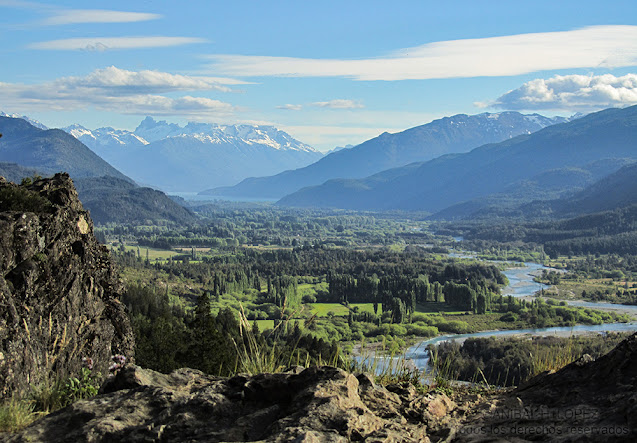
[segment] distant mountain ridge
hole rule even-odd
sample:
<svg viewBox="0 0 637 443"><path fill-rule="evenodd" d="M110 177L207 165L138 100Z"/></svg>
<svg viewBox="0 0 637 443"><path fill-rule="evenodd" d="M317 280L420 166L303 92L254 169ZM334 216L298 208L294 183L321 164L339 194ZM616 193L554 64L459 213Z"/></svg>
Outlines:
<svg viewBox="0 0 637 443"><path fill-rule="evenodd" d="M567 123L547 127L531 135L522 135L503 142L481 146L467 153L447 155L429 161L387 171L359 180L331 180L319 186L306 188L281 199L277 204L289 206L318 206L351 209L373 209L378 210L395 209L437 212L452 205L501 192L512 184L558 168L580 167L599 160L624 158L637 159L637 106L620 109L609 109L588 115Z"/></svg>
<svg viewBox="0 0 637 443"><path fill-rule="evenodd" d="M79 125L72 125L64 129L110 163L139 182L168 191L197 191L212 186L226 185L238 182L249 175L275 173L286 169L304 166L324 156L319 151L295 139L288 134L271 126L233 125L222 125L191 122L184 126L157 120L147 116L134 131L119 130L108 127L90 130Z"/></svg>
<svg viewBox="0 0 637 443"><path fill-rule="evenodd" d="M449 153L467 152L476 147L486 144L506 140L521 134L527 134L555 124L567 122L570 118L558 117L548 118L538 114L524 115L517 112L502 112L473 115L460 114L444 118L394 134L384 133L357 146L330 153L315 163L299 169L285 171L273 176L247 178L235 186L210 189L200 194L233 197L270 198L279 198L305 187L319 185L330 179L341 178L363 178L387 169L403 166L413 162L426 161Z"/></svg>
<svg viewBox="0 0 637 443"><path fill-rule="evenodd" d="M8 114L4 112L0 111L0 117L18 118L22 119L26 121L37 128L45 130L49 129L49 128L40 122L36 120L29 118L28 116L16 114Z"/></svg>

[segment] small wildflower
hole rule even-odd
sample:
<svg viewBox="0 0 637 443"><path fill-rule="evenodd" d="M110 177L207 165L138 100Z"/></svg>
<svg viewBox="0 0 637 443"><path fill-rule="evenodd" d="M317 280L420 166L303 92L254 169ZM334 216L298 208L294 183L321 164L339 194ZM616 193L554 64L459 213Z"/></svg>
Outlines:
<svg viewBox="0 0 637 443"><path fill-rule="evenodd" d="M82 360L82 366L88 369L88 370L92 370L93 368L94 363L92 358L83 357Z"/></svg>
<svg viewBox="0 0 637 443"><path fill-rule="evenodd" d="M118 370L124 367L126 363L126 358L124 355L118 354L117 355L113 355L111 358L113 362L109 367L109 371L112 375L116 374Z"/></svg>

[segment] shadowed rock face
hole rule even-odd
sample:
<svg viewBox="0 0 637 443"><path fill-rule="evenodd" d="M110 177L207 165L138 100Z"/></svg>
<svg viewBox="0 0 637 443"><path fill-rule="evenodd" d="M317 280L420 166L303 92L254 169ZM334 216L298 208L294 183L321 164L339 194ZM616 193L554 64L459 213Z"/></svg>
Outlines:
<svg viewBox="0 0 637 443"><path fill-rule="evenodd" d="M341 442L356 441L379 442L427 442L430 436L436 441L448 433L441 424L448 422L456 405L443 394L417 395L415 389L394 386L392 391L377 385L366 375L355 375L332 367L297 368L285 373L225 378L207 376L196 370L182 369L166 375L134 366L128 366L102 386L102 395L88 401L80 401L37 422L19 434L7 436L6 441L113 441L122 442L145 441L232 442L238 441L301 442Z"/></svg>
<svg viewBox="0 0 637 443"><path fill-rule="evenodd" d="M36 385L47 377L56 376L64 377L79 372L82 357L93 357L97 371L107 375L111 355L118 352L132 358L134 350L134 340L131 327L123 306L117 299L124 289L109 259L108 250L97 242L93 234L93 225L88 213L83 209L71 180L67 174L56 174L53 178L38 180L29 186L19 186L0 179L0 397L22 393L31 385Z"/></svg>
<svg viewBox="0 0 637 443"><path fill-rule="evenodd" d="M637 441L637 334L633 334L608 353L594 361L587 355L556 372L540 374L518 388L510 394L498 398L489 408L473 416L457 434L459 441L491 441L495 438L510 441L589 441L593 442L610 441Z"/></svg>

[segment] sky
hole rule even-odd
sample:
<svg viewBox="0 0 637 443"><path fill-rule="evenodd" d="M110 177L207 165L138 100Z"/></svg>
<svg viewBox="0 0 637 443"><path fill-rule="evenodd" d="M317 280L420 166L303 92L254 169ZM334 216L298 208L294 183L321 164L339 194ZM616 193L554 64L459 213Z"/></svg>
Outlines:
<svg viewBox="0 0 637 443"><path fill-rule="evenodd" d="M270 124L323 151L348 144L355 145L385 132L398 132L445 116L509 110L554 116L637 104L637 0L590 1L553 0L515 1L506 0L392 1L227 1L74 1L36 2L17 0L0 0L0 111L30 116L53 128L78 123L90 129L107 126L133 130L146 115L181 124L196 121L224 124Z"/></svg>

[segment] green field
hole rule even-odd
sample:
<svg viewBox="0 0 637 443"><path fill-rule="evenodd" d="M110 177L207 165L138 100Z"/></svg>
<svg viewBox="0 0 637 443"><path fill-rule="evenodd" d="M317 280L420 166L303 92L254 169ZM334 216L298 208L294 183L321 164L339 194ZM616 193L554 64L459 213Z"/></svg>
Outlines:
<svg viewBox="0 0 637 443"><path fill-rule="evenodd" d="M146 251L148 251L148 257L150 261L165 260L169 258L178 254L179 253L175 251L156 249L143 247L139 247L140 255L142 259L146 259ZM126 245L125 247L127 251L133 251L137 254L138 247L136 246Z"/></svg>
<svg viewBox="0 0 637 443"><path fill-rule="evenodd" d="M458 315L463 314L467 311L458 311L455 307L447 305L446 303L430 302L425 303L417 303L416 308L416 312L429 313L443 313L453 315Z"/></svg>
<svg viewBox="0 0 637 443"><path fill-rule="evenodd" d="M273 329L274 325L274 320L256 320L257 326L258 324L259 331L264 332L264 331ZM288 328L293 328L295 323L298 322L299 326L303 327L305 323L305 319L293 319L288 322ZM255 321L249 321L251 326Z"/></svg>
<svg viewBox="0 0 637 443"><path fill-rule="evenodd" d="M332 312L336 316L348 316L350 309L358 308L358 312L367 312L374 313L373 303L350 304L349 308L339 303L310 303L311 310L310 312L317 315L317 317L328 317L328 312ZM378 314L382 313L382 308L380 304L378 306Z"/></svg>
<svg viewBox="0 0 637 443"><path fill-rule="evenodd" d="M335 316L345 316L349 314L349 309L345 306L339 303L310 303L311 314L315 314L319 317L328 317L328 312L332 312Z"/></svg>

